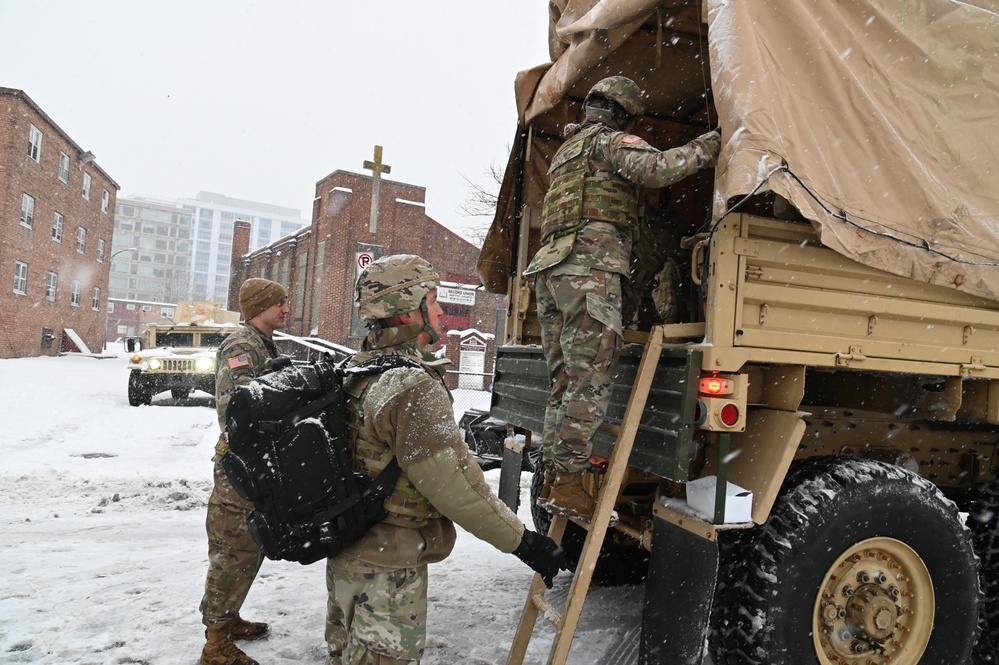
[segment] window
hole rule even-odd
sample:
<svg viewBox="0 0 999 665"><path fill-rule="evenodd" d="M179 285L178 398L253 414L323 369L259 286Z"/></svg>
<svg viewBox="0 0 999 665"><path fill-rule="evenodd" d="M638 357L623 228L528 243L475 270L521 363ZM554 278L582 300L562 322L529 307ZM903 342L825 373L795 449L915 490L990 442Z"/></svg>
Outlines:
<svg viewBox="0 0 999 665"><path fill-rule="evenodd" d="M28 155L34 162L40 162L40 153L42 138L42 133L31 123L29 131L29 136Z"/></svg>
<svg viewBox="0 0 999 665"><path fill-rule="evenodd" d="M105 239L98 239L97 244L97 260L99 263L103 263L105 254Z"/></svg>
<svg viewBox="0 0 999 665"><path fill-rule="evenodd" d="M21 225L30 229L33 225L33 220L35 203L35 199L31 196L25 193L22 196L22 205L20 219Z"/></svg>
<svg viewBox="0 0 999 665"><path fill-rule="evenodd" d="M152 308L151 306L147 305L143 305L141 309L142 312L150 312Z"/></svg>
<svg viewBox="0 0 999 665"><path fill-rule="evenodd" d="M127 304L126 305L126 309L132 311L136 310L136 305L133 303L129 303Z"/></svg>
<svg viewBox="0 0 999 665"><path fill-rule="evenodd" d="M71 286L71 305L77 307L80 305L81 285L80 281L74 280Z"/></svg>
<svg viewBox="0 0 999 665"><path fill-rule="evenodd" d="M83 189L82 191L84 199L89 200L90 198L91 181L91 177L88 173L84 172L83 177Z"/></svg>
<svg viewBox="0 0 999 665"><path fill-rule="evenodd" d="M102 195L102 212L106 214L109 210L110 200L110 196L108 190L104 189Z"/></svg>
<svg viewBox="0 0 999 665"><path fill-rule="evenodd" d="M94 287L93 291L92 300L92 309L96 311L99 309L101 290L99 287Z"/></svg>
<svg viewBox="0 0 999 665"><path fill-rule="evenodd" d="M58 276L56 272L49 271L46 287L46 300L54 302L56 300L56 296Z"/></svg>
<svg viewBox="0 0 999 665"><path fill-rule="evenodd" d="M175 309L171 307L162 307L161 310L161 317L172 320L175 313Z"/></svg>
<svg viewBox="0 0 999 665"><path fill-rule="evenodd" d="M26 294L27 277L28 264L20 261L16 261L15 265L13 290L15 294L24 295Z"/></svg>
<svg viewBox="0 0 999 665"><path fill-rule="evenodd" d="M77 246L76 248L79 253L85 253L85 248L87 232L87 229L83 227L79 227L77 234Z"/></svg>
<svg viewBox="0 0 999 665"><path fill-rule="evenodd" d="M63 236L64 222L64 217L60 212L55 212L54 215L52 230L52 241L61 242Z"/></svg>
<svg viewBox="0 0 999 665"><path fill-rule="evenodd" d="M66 153L60 152L58 172L58 176L59 180L65 183L68 183L69 173L69 166L70 162L69 157Z"/></svg>
<svg viewBox="0 0 999 665"><path fill-rule="evenodd" d="M106 311L109 315L110 314L114 312L114 307L115 307L114 303L109 300L106 304Z"/></svg>

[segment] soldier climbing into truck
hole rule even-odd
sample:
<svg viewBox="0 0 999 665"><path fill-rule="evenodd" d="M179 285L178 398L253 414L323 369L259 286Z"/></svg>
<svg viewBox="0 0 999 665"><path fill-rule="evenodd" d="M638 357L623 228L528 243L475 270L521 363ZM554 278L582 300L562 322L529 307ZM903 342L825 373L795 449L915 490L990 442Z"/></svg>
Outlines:
<svg viewBox="0 0 999 665"><path fill-rule="evenodd" d="M591 459L593 435L602 422L610 396L610 387L623 334L622 313L623 283L630 275L632 238L638 227L638 187L666 187L715 164L720 146L718 131L709 132L679 148L661 152L631 132L644 113L643 91L629 78L614 75L596 83L583 101L584 124L566 126L566 142L559 148L549 169L550 185L543 202L541 225L542 246L523 274L534 277L538 316L551 384L542 439L544 484L539 498L551 509L586 518L593 513L594 499L583 487L583 473L600 468L599 462Z"/></svg>

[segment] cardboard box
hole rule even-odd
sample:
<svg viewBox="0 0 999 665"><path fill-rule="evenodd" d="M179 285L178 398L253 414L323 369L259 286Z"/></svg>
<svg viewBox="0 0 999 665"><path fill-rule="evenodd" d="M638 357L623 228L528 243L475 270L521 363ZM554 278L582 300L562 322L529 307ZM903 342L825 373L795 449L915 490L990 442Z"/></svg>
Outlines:
<svg viewBox="0 0 999 665"><path fill-rule="evenodd" d="M717 480L716 476L709 476L686 483L687 502L689 506L706 517L710 521L714 520ZM752 509L753 493L733 483L727 483L724 518L724 523L743 523L752 521Z"/></svg>

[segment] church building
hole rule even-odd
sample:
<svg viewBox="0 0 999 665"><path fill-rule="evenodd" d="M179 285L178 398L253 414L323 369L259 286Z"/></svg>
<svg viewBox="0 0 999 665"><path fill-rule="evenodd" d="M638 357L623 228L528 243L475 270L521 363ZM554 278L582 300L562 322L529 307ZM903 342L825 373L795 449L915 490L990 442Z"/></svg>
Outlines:
<svg viewBox="0 0 999 665"><path fill-rule="evenodd" d="M291 309L284 331L295 336L316 336L356 349L368 331L358 317L353 302L355 281L364 267L377 258L391 254L418 254L432 263L444 281L438 293L448 331L474 329L502 338L505 298L483 291L474 270L480 249L429 217L425 210L425 187L382 179L389 167L381 163L381 148L376 148L375 161L364 163L375 174L371 176L338 170L317 182L311 225L250 253L251 223L237 220L234 229L228 300L237 304L240 284L249 277L266 277L287 286Z"/></svg>

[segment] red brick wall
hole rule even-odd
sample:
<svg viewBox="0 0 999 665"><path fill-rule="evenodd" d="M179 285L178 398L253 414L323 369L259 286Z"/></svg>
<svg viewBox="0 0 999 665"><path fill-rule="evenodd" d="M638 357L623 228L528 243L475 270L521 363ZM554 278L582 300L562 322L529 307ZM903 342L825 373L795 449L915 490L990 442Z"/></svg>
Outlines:
<svg viewBox="0 0 999 665"><path fill-rule="evenodd" d="M114 210L118 186L95 162L83 163L79 157L83 151L21 91L0 88L0 331L0 357L18 357L57 353L63 329L72 327L93 352L100 352L103 346ZM25 295L13 294L15 266L17 261L28 263L28 281ZM23 193L35 198L33 227L29 229L19 224ZM39 163L28 157L29 128L32 124L43 133ZM49 270L59 275L55 302L46 300L46 289ZM53 217L57 211L65 217L61 243L52 239ZM58 179L60 151L69 156L69 174L67 184ZM85 253L77 253L77 230L80 226L87 229ZM70 304L71 284L75 280L80 282L80 303L77 307ZM82 197L83 173L91 174L90 200ZM42 348L43 329L50 329L56 338L50 348ZM104 240L104 261L97 262L98 239ZM100 287L100 300L96 309L92 308L93 290ZM109 191L108 212L102 212L102 193Z"/></svg>

